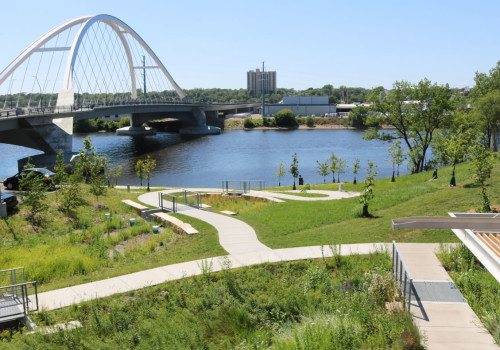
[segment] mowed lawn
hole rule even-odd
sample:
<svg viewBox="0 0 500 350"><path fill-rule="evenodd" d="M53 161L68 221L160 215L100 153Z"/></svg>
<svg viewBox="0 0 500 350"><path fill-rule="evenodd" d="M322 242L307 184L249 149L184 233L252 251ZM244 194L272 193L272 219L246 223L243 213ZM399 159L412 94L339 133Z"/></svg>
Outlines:
<svg viewBox="0 0 500 350"><path fill-rule="evenodd" d="M240 212L238 218L245 221L255 229L260 241L272 248L277 248L329 244L380 242L389 242L393 240L400 242L459 242L451 230L392 229L392 219L409 216L448 216L448 212L465 212L480 207L480 188L473 183L469 162L457 165L456 172L457 187L449 187L451 168L447 167L439 170L439 178L431 181L432 171L418 174L399 176L393 184L389 178L377 179L374 191L375 196L369 207L372 218L360 217L362 206L357 198L328 201L307 202L301 201L288 201L284 203L275 203L260 207L256 210L248 210ZM489 180L488 193L492 205L500 205L500 163L496 160L492 175ZM349 184L342 186L348 191L363 191L363 182L360 178L357 185ZM311 189L324 189L337 190L339 184L314 184ZM343 175L345 180L349 175Z"/></svg>

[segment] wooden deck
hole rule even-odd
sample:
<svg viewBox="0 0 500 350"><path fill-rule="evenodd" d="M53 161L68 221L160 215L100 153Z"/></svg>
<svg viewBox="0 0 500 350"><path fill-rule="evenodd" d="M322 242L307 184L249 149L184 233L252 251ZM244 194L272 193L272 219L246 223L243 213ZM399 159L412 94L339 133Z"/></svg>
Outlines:
<svg viewBox="0 0 500 350"><path fill-rule="evenodd" d="M500 233L491 233L475 232L476 237L480 239L499 259L500 257Z"/></svg>

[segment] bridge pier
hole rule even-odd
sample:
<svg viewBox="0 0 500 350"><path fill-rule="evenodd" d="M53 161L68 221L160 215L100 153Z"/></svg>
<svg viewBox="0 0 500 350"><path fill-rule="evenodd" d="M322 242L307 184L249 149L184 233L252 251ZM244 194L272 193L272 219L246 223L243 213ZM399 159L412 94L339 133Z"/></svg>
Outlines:
<svg viewBox="0 0 500 350"><path fill-rule="evenodd" d="M144 116L140 114L136 114L132 113L130 120L131 125L127 127L120 128L116 130L116 135L123 136L145 136L156 135L156 129L151 127L147 127L143 126L144 122L148 120Z"/></svg>

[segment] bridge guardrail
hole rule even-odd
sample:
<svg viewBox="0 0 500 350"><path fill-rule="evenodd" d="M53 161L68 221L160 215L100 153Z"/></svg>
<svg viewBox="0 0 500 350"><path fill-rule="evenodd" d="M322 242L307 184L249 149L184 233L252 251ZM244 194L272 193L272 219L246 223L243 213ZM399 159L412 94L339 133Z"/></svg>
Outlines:
<svg viewBox="0 0 500 350"><path fill-rule="evenodd" d="M197 192L187 190L183 190L183 194L184 202L185 205L197 208L201 208L201 203L202 205L201 198L201 194Z"/></svg>

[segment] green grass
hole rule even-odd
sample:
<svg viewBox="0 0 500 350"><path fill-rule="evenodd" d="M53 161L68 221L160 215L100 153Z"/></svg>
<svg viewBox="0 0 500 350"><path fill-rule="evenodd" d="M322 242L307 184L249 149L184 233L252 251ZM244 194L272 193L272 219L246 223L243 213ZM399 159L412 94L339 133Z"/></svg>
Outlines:
<svg viewBox="0 0 500 350"><path fill-rule="evenodd" d="M244 213L255 212L259 212L265 208L270 207L271 203L265 200L259 198L247 197L243 197L232 195L228 195L211 194L209 195L204 195L202 198L202 203L206 204L211 206L213 210L218 211L231 211L239 214Z"/></svg>
<svg viewBox="0 0 500 350"><path fill-rule="evenodd" d="M303 197L312 197L310 198L318 197L316 198L324 197L328 197L328 195L319 193L301 192L280 191L279 191L274 191L274 192L287 194L289 195Z"/></svg>
<svg viewBox="0 0 500 350"><path fill-rule="evenodd" d="M462 212L479 207L480 191L472 182L468 164L457 165L456 175L458 186L452 189L448 185L452 170L448 167L439 170L439 177L437 181L429 181L433 172L401 176L393 183L387 178L377 180L374 190L375 196L369 208L373 218L360 218L362 208L358 198L351 198L339 200L310 202L292 201L277 203L255 210L241 213L239 218L245 221L255 229L260 240L265 244L274 248L340 243L389 242L394 239L401 242L459 242L450 230L392 229L391 219L408 216L448 216L448 212ZM488 189L491 203L497 205L500 201L500 163L496 161ZM310 189L338 190L338 183L312 185ZM362 191L362 180L356 186L351 183L342 186L347 191ZM280 190L287 190L281 186Z"/></svg>
<svg viewBox="0 0 500 350"><path fill-rule="evenodd" d="M138 194L129 193L125 190L110 189L107 195L100 198L98 206L94 204L95 198L87 194L85 197L87 204L77 209L71 217L66 217L57 207L54 192L47 195L50 206L42 221L42 225L35 230L25 219L23 206L6 220L0 221L0 269L24 266L28 280L37 280L40 291L44 291L121 275L159 266L227 254L218 242L218 236L215 228L203 222L189 218L183 218L201 233L194 235L179 235L169 228L162 228L157 236L152 234L152 222L147 222L140 218L135 211L120 201L124 199L137 200ZM105 223L105 215L108 211L113 216L109 223ZM136 218L135 227L129 227L129 218Z"/></svg>
<svg viewBox="0 0 500 350"><path fill-rule="evenodd" d="M421 338L409 314L402 311L387 311L383 304L374 302L374 276L390 274L390 257L383 252L369 255L282 263L272 263L213 273L207 272L200 276L178 280L154 287L84 303L60 310L34 314L35 321L41 326L77 319L83 326L72 331L26 335L15 333L13 338L8 333L0 334L0 346L4 349L62 348L101 349L133 348L148 349L255 349L259 348L282 349L318 349L328 344L328 348L350 349L369 348L421 349Z"/></svg>

